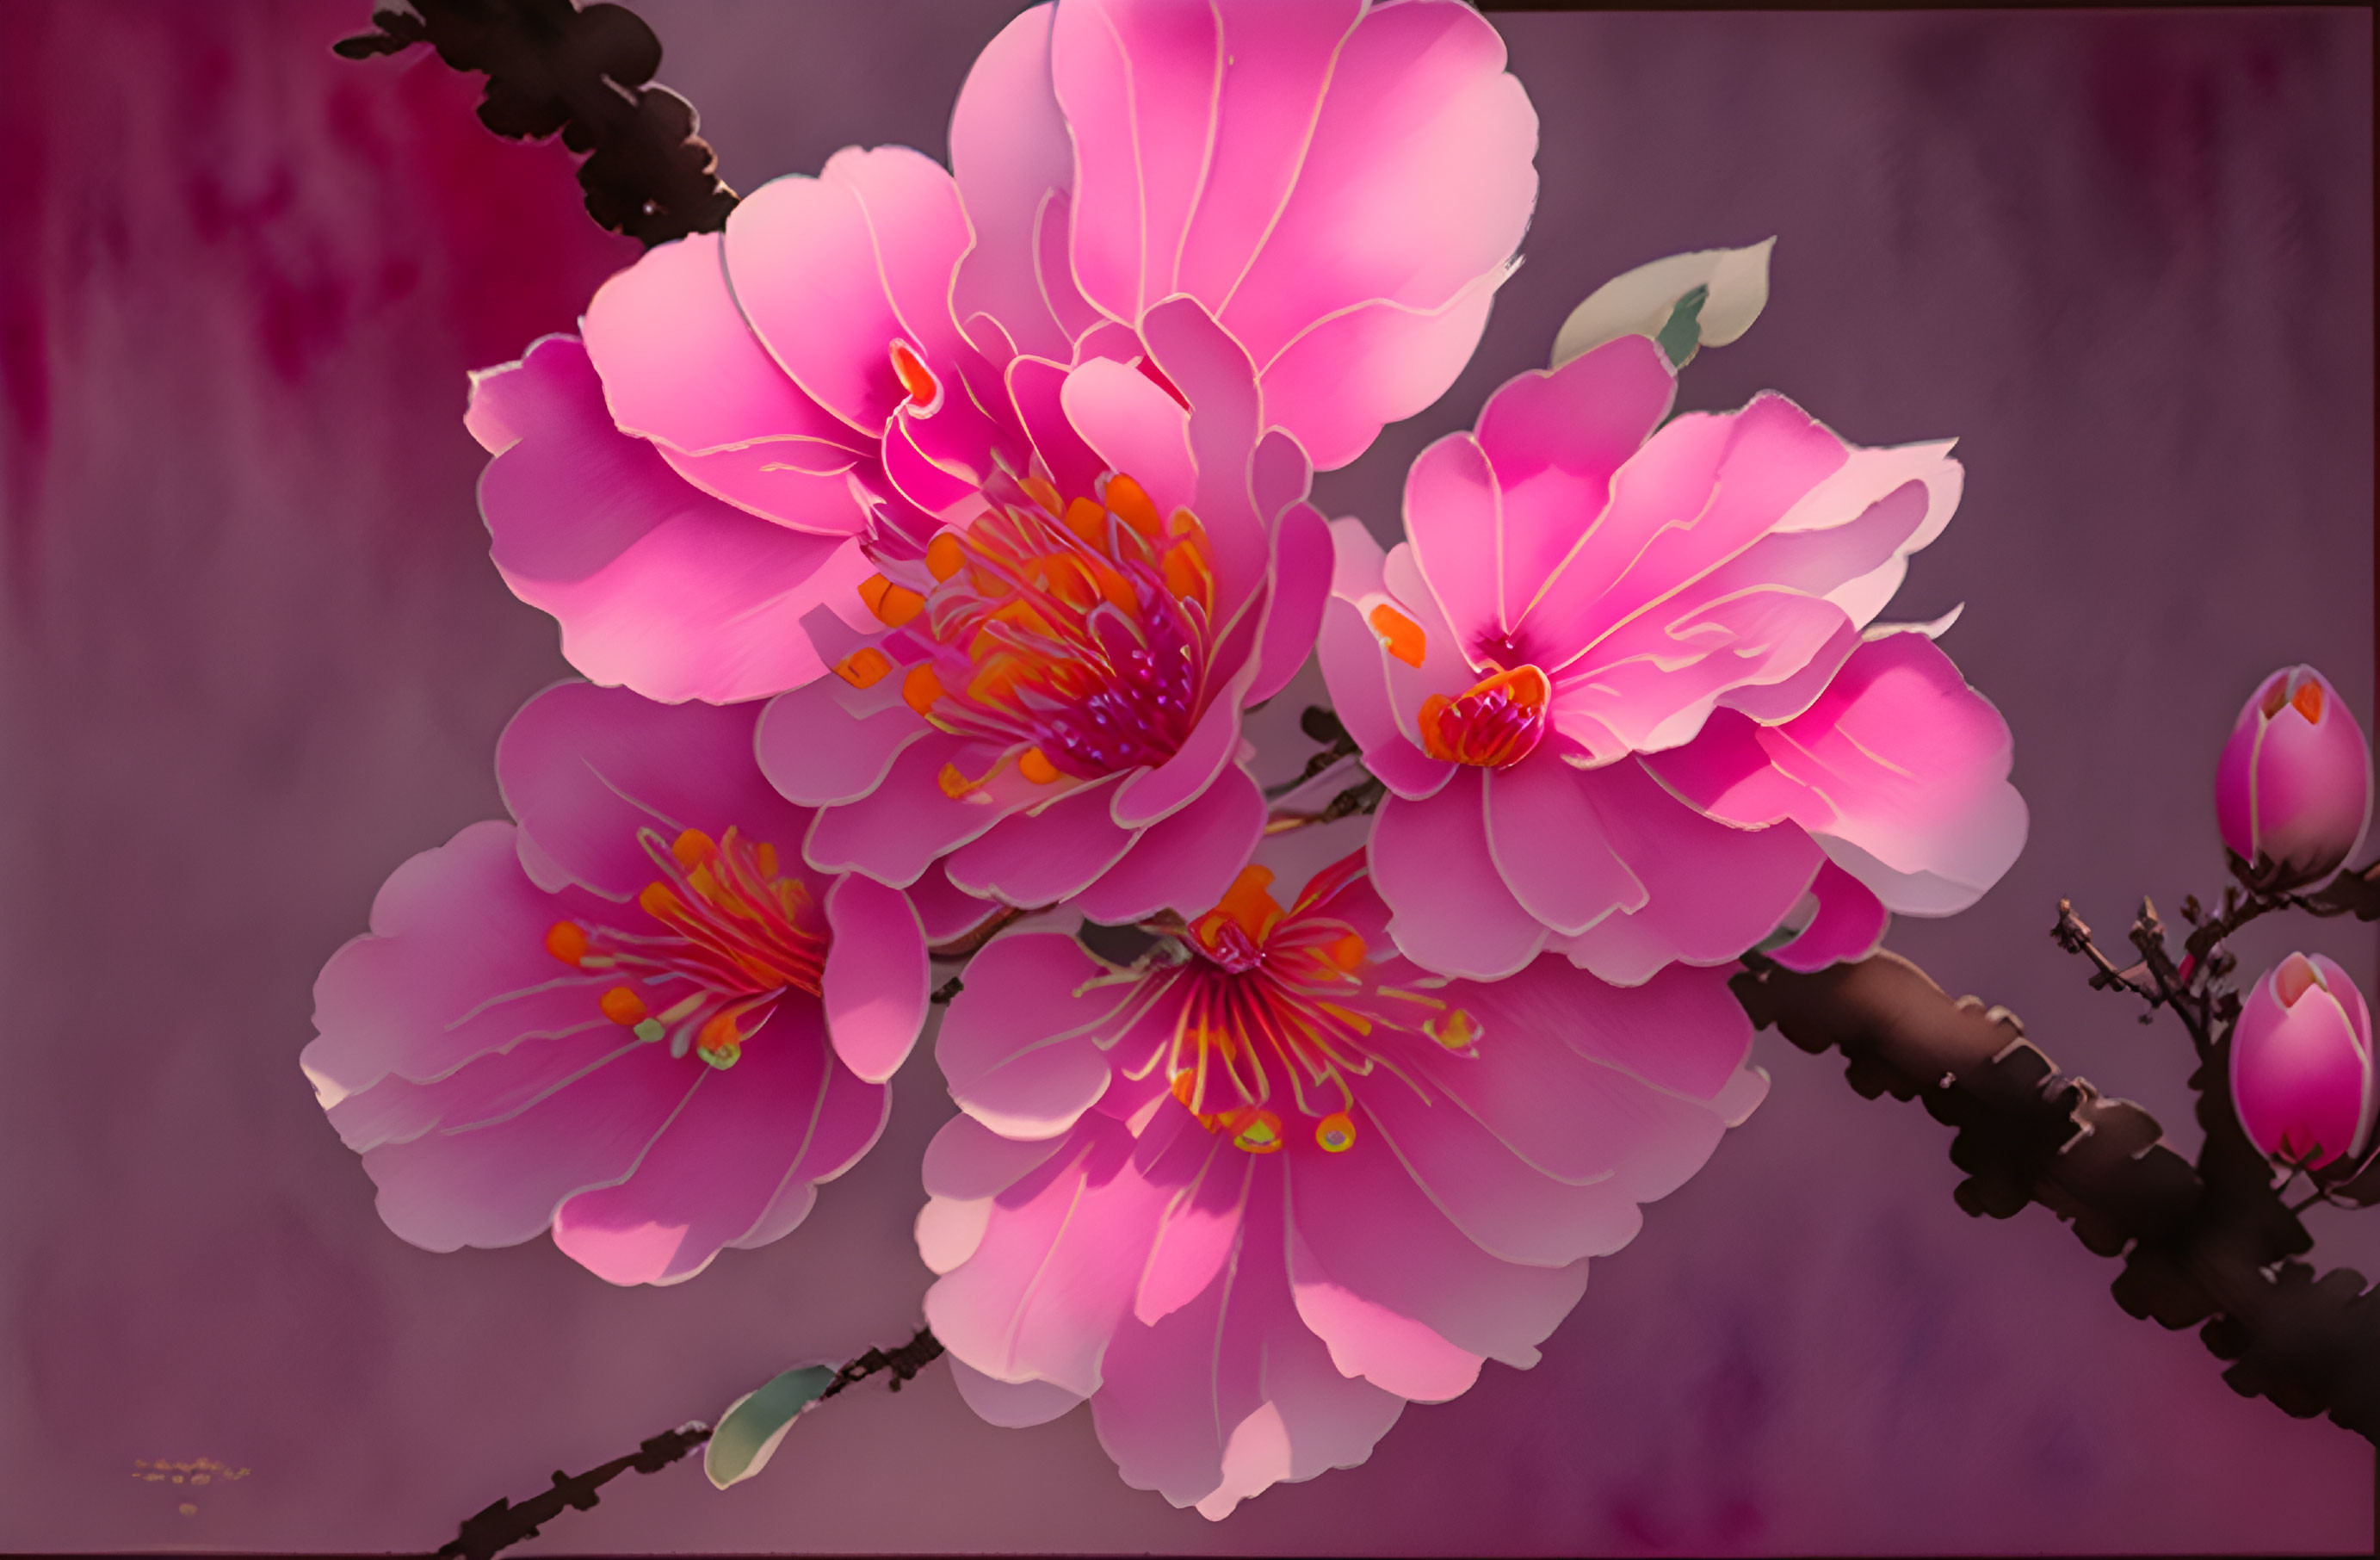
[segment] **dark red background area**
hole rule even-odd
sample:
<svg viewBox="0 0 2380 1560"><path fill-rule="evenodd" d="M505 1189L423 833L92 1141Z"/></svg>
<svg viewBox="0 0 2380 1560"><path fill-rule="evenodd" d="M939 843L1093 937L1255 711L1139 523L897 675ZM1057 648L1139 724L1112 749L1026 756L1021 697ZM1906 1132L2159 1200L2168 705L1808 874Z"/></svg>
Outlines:
<svg viewBox="0 0 2380 1560"><path fill-rule="evenodd" d="M701 1417L784 1365L907 1337L928 1277L909 1241L918 1148L950 1109L921 1052L883 1144L792 1237L670 1290L613 1290L539 1243L436 1257L395 1240L298 1072L313 975L398 861L497 810L491 745L517 702L563 672L552 623L510 599L485 559L463 377L571 323L598 281L638 251L586 221L563 152L496 141L472 119L473 84L424 57L342 63L327 44L365 23L361 3L16 2L0 126L0 1547L432 1548L466 1513ZM1779 236L1772 305L1747 337L1688 368L1686 404L1727 408L1772 384L1863 444L1961 435L1968 498L1891 615L1968 609L1943 644L2010 719L2034 831L2025 857L1973 912L1891 936L1949 988L2011 1005L2052 1055L2153 1109L2190 1148L2184 1040L2092 992L2046 934L2061 894L2104 928L2220 883L2210 771L2235 709L2265 670L2313 660L2370 725L2373 688L2373 29L2368 11L1549 15L1500 18L1545 123L1539 214L1473 367L1442 402L1319 486L1328 507L1392 530L1405 461L1545 350L1568 308L1610 274L1666 253ZM722 1496L689 1468L624 1481L532 1549L1050 1549L1512 1553L2360 1550L2372 1535L2371 1446L2230 1394L2198 1341L2124 1317L2106 1293L2114 1273L2041 1212L1984 1225L1956 1212L1944 1129L1764 1035L1772 1099L1597 1277L1533 1372L1494 1367L1456 1404L1412 1408L1366 1467L1268 1493L1219 1528L1120 1484L1082 1412L1030 1432L982 1426L936 1368L897 1397L861 1389L801 1428L765 1476ZM948 107L972 55L1015 7L1000 0L647 0L641 5L737 189L882 140L943 152ZM2296 945L2334 953L2373 989L2369 927L2257 927L2249 969ZM2380 1213L2326 1219L2324 1250L2380 1272ZM135 1458L249 1469L202 1487L144 1481Z"/></svg>

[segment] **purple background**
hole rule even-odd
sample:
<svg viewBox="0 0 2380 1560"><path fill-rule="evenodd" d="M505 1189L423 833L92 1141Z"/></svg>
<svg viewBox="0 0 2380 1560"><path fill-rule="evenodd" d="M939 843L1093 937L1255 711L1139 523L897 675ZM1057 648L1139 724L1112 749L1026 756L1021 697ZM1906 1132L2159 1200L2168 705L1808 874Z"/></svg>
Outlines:
<svg viewBox="0 0 2380 1560"><path fill-rule="evenodd" d="M613 1290L539 1242L436 1257L392 1237L298 1072L312 977L400 859L497 810L491 743L517 702L562 672L551 622L509 599L484 558L462 376L570 322L597 281L636 251L585 222L561 152L496 142L470 119L473 87L425 57L348 65L325 47L363 22L361 0L234 6L17 0L0 127L0 1548L187 1545L427 1550L468 1513L722 1405L783 1364L905 1338L928 1277L909 1245L917 1151L949 1109L926 1064L905 1073L888 1139L794 1237L673 1290ZM2234 710L2265 670L2313 660L2369 722L2373 687L2372 21L2368 11L1531 16L1501 21L1545 122L1539 216L1471 372L1323 495L1389 527L1405 460L1545 350L1568 307L1613 273L1669 252L1779 236L1772 305L1748 337L1688 370L1687 404L1725 408L1773 384L1861 443L1962 434L1969 497L1893 615L1969 608L1945 645L2012 721L2034 837L2008 879L1967 917L1892 933L1949 988L2011 1005L2054 1057L2187 1128L2182 1037L2092 993L2045 935L2059 894L2115 932L2137 897L2219 885L2208 777ZM1219 1528L1118 1481L1083 1412L1025 1432L980 1425L937 1368L898 1397L862 1390L809 1423L761 1479L720 1496L689 1467L621 1481L531 1548L1065 1549L1393 1552L2354 1550L2371 1542L2374 1454L2362 1440L2231 1395L2198 1342L2124 1317L2106 1292L2114 1273L2038 1208L2002 1225L1957 1213L1945 1129L1764 1035L1772 1100L1597 1278L1534 1372L1494 1367L1456 1404L1411 1409L1366 1467L1272 1491ZM887 140L942 153L947 108L972 55L1015 6L994 0L642 0L737 188ZM2374 976L2369 928L2257 928L2250 970L2302 937ZM253 1472L201 1490L140 1481L133 1459L208 1456ZM2380 1271L2380 1213L2324 1223L2336 1248Z"/></svg>

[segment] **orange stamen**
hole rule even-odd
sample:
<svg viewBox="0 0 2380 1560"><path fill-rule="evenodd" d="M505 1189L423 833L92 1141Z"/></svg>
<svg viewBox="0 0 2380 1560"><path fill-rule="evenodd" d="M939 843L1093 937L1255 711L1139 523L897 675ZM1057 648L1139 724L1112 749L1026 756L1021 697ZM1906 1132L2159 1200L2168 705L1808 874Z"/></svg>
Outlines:
<svg viewBox="0 0 2380 1560"><path fill-rule="evenodd" d="M1421 627L1410 617L1385 604L1375 607L1369 615L1369 623L1390 654L1417 669L1423 664L1427 652L1427 635Z"/></svg>
<svg viewBox="0 0 2380 1560"><path fill-rule="evenodd" d="M864 689L873 686L892 670L893 664L880 649L872 645L863 647L844 658L835 667L836 674L855 688Z"/></svg>
<svg viewBox="0 0 2380 1560"><path fill-rule="evenodd" d="M1144 538L1154 540L1160 534L1160 516L1154 504L1141 486L1128 475L1118 473L1109 479L1104 497L1107 507Z"/></svg>
<svg viewBox="0 0 2380 1560"><path fill-rule="evenodd" d="M964 550L956 534L947 530L936 534L927 550L926 558L927 566L937 580L947 580L958 572L965 560Z"/></svg>
<svg viewBox="0 0 2380 1560"><path fill-rule="evenodd" d="M2297 689L2289 701L2310 724L2320 723L2324 703L2322 686L2318 682L2309 679Z"/></svg>
<svg viewBox="0 0 2380 1560"><path fill-rule="evenodd" d="M647 1005L636 992L624 985L607 990L598 1001L604 1017L617 1025L632 1028L647 1017Z"/></svg>
<svg viewBox="0 0 2380 1560"><path fill-rule="evenodd" d="M1049 785L1059 779L1059 772L1038 747L1027 748L1019 757L1019 770L1026 779L1036 785Z"/></svg>
<svg viewBox="0 0 2380 1560"><path fill-rule="evenodd" d="M565 964L577 967L589 952L589 940L583 929L573 921L557 921L547 932L543 945L551 955Z"/></svg>
<svg viewBox="0 0 2380 1560"><path fill-rule="evenodd" d="M905 677L902 690L904 701L921 716L927 716L934 701L943 696L945 690L930 666L921 664L911 668Z"/></svg>
<svg viewBox="0 0 2380 1560"><path fill-rule="evenodd" d="M898 628L914 618L923 607L924 598L917 592L893 583L879 573L863 580L857 588L862 601L874 616L888 627Z"/></svg>
<svg viewBox="0 0 2380 1560"><path fill-rule="evenodd" d="M896 339L890 344L890 357L894 371L911 402L921 408L933 407L941 393L939 382L919 358L903 342Z"/></svg>

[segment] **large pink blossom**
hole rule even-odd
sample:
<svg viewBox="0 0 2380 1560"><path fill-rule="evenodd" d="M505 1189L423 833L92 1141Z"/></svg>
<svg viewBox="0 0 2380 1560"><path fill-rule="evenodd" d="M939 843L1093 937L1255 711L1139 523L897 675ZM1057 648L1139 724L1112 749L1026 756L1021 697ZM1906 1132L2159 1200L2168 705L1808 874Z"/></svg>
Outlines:
<svg viewBox="0 0 2380 1560"><path fill-rule="evenodd" d="M809 683L827 664L806 626L871 628L878 565L916 564L939 531L1042 493L1058 518L1124 459L1167 458L1115 441L1148 399L1188 391L1159 368L1160 315L1198 315L1248 358L1256 394L1235 418L1283 432L1325 468L1354 458L1386 421L1417 411L1448 387L1475 343L1534 204L1536 120L1492 27L1460 1L1064 0L1023 14L988 46L965 86L951 127L954 175L907 148L845 149L816 177L783 177L747 197L723 231L661 246L598 291L577 337L548 337L520 361L477 376L469 426L495 456L481 492L497 562L516 593L562 620L565 652L589 676L669 701L751 699ZM1124 467L1153 494L1166 473Z"/></svg>
<svg viewBox="0 0 2380 1560"><path fill-rule="evenodd" d="M1499 389L1471 433L1448 435L1416 458L1405 492L1407 542L1384 554L1355 522L1335 523L1339 564L1320 651L1337 712L1388 788L1370 849L1398 947L1427 968L1481 980L1501 976L1550 948L1611 981L1639 982L1668 963L1720 964L1764 938L1814 889L1817 917L1779 957L1804 968L1866 952L1881 934L1888 909L1938 916L1964 908L1998 880L2023 844L2027 813L2008 778L2012 746L2006 724L1924 633L1871 629L1914 553L1938 536L1958 501L1961 475L1945 443L1871 449L1850 445L1779 396L1765 394L1737 413L1669 415L1675 379L1658 347L1633 335Z"/></svg>
<svg viewBox="0 0 2380 1560"><path fill-rule="evenodd" d="M702 1270L722 1247L757 1248L788 1234L813 1205L815 1185L846 1171L880 1135L889 1104L885 1081L912 1047L927 1008L926 934L951 936L983 909L935 884L917 901L865 879L834 879L803 868L797 844L809 819L765 785L750 756L754 710L653 704L627 692L570 682L542 693L519 711L498 744L498 775L516 823L478 823L397 869L374 901L370 932L335 953L316 984L316 1029L302 1063L334 1126L378 1186L381 1215L405 1239L435 1250L516 1244L551 1226L560 1249L612 1283L676 1283Z"/></svg>
<svg viewBox="0 0 2380 1560"><path fill-rule="evenodd" d="M1217 1518L1271 1484L1362 1462L1409 1400L1440 1401L1467 1391L1487 1359L1524 1368L1584 1291L1589 1259L1619 1249L1638 1231L1641 1205L1679 1187L1764 1094L1766 1078L1743 1066L1751 1028L1717 971L1681 969L1621 989L1551 957L1494 985L1438 980L1395 954L1358 853L1314 875L1284 911L1267 866L1250 866L1214 909L1177 928L1132 969L1111 969L1062 934L1008 934L979 955L941 1030L936 1054L962 1110L928 1149L919 1248L939 1277L925 1304L969 1403L995 1424L1036 1424L1089 1398L1099 1434L1127 1482Z"/></svg>

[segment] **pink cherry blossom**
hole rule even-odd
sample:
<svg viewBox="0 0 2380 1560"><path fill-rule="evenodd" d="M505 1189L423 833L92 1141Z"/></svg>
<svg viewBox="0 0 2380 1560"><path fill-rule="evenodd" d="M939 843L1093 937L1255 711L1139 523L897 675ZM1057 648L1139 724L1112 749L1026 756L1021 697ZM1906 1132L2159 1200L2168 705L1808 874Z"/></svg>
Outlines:
<svg viewBox="0 0 2380 1560"><path fill-rule="evenodd" d="M1509 383L1489 398L1475 433L1448 435L1416 458L1406 489L1407 542L1384 554L1355 521L1334 522L1338 564L1320 650L1336 711L1390 793L1380 808L1370 859L1399 949L1444 974L1493 980L1553 949L1609 980L1633 984L1675 960L1702 966L1733 960L1815 892L1817 917L1778 957L1799 968L1860 956L1881 936L1888 909L1938 916L1964 908L1998 880L2023 844L2027 813L2007 779L2012 746L2006 725L1923 633L1869 630L1916 552L1940 533L1958 500L1961 475L1945 443L1869 450L1848 445L1780 396L1764 394L1738 413L1669 416L1675 379L1658 346L1633 335Z"/></svg>
<svg viewBox="0 0 2380 1560"><path fill-rule="evenodd" d="M1154 495L1184 458L1140 404L1192 393L1160 365L1194 315L1246 359L1252 388L1229 420L1282 433L1327 468L1354 458L1386 421L1412 414L1443 393L1475 346L1534 205L1536 121L1492 27L1460 0L1236 0L1192 7L1160 0L1068 0L1026 11L989 44L964 88L951 127L954 175L905 147L845 148L819 175L779 177L742 201L722 232L662 245L598 291L577 338L548 338L521 360L476 376L470 427L495 457L481 494L499 567L516 593L562 620L565 652L589 676L666 701L755 699L813 681L831 661L811 641L874 628L875 569L915 572L935 535L1034 495L1055 520L1123 470Z"/></svg>
<svg viewBox="0 0 2380 1560"><path fill-rule="evenodd" d="M1585 1289L1588 1262L1633 1238L1643 1204L1681 1186L1765 1093L1766 1077L1744 1066L1751 1029L1717 971L1672 969L1636 988L1615 987L1555 958L1490 985L1437 980L1394 953L1359 853L1317 873L1283 910L1266 865L1247 868L1214 909L1173 927L1148 958L1118 971L1060 934L1010 933L978 956L938 1039L937 1056L962 1110L928 1149L919 1248L939 1277L925 1304L969 1403L995 1424L1036 1424L1088 1398L1099 1434L1126 1481L1218 1519L1269 1485L1363 1462L1408 1400L1443 1401L1467 1390L1489 1358L1524 1369Z"/></svg>
<svg viewBox="0 0 2380 1560"><path fill-rule="evenodd" d="M2243 706L2219 761L2216 791L2218 821L2225 842L2261 884L2274 892L2314 887L2331 877L2361 846L2369 823L2373 797L2371 761L2362 730L2333 686L2313 667L2298 664L2272 674Z"/></svg>
<svg viewBox="0 0 2380 1560"><path fill-rule="evenodd" d="M514 822L478 823L397 869L373 903L370 931L334 954L316 984L316 1030L302 1064L334 1125L379 1188L379 1212L395 1234L432 1250L518 1244L550 1226L561 1249L611 1283L673 1283L694 1276L724 1247L759 1248L792 1231L814 1202L816 1184L843 1174L874 1143L889 1108L885 1081L912 1047L927 1009L926 935L952 936L983 908L934 884L913 901L866 879L836 879L803 868L796 847L809 818L766 786L750 756L754 710L652 704L630 693L572 682L544 691L517 713L499 742L497 770Z"/></svg>
<svg viewBox="0 0 2380 1560"><path fill-rule="evenodd" d="M2259 1152L2290 1165L2318 1166L2363 1154L2380 1112L2369 1012L2360 991L2339 964L2325 956L2293 953L2261 976L2244 1001L2231 1041L2229 1079L2240 1121Z"/></svg>

